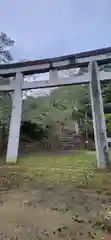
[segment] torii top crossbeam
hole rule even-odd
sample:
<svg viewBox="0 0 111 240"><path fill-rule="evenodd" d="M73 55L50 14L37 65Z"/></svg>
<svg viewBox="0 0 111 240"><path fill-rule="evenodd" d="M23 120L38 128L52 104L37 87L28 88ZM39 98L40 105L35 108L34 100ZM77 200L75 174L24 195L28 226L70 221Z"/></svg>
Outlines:
<svg viewBox="0 0 111 240"><path fill-rule="evenodd" d="M73 54L65 56L58 57L46 59L30 61L13 63L9 64L4 64L0 65L0 76L8 77L13 76L18 72L22 72L25 75L33 74L38 73L44 73L54 69L60 70L69 69L76 67L87 67L89 62L93 60L96 60L98 63L98 65L102 65L106 64L111 63L111 47L106 48L98 49L95 50L84 52Z"/></svg>

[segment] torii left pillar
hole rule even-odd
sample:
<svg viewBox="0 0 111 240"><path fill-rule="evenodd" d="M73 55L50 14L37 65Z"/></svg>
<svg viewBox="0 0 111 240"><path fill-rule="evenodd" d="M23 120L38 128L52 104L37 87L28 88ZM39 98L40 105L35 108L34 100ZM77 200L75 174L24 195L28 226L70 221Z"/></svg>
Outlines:
<svg viewBox="0 0 111 240"><path fill-rule="evenodd" d="M12 110L10 126L9 133L8 144L6 160L6 163L15 163L17 162L18 150L19 144L20 126L21 122L22 104L22 95L23 97L22 89L22 85L24 81L23 73L19 72L17 73L16 74L16 78L13 80L14 88L13 96L12 101Z"/></svg>

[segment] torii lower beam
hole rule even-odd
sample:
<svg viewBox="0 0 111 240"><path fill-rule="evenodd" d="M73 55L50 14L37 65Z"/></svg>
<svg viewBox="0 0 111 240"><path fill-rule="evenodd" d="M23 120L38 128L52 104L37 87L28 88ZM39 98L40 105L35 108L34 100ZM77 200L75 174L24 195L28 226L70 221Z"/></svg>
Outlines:
<svg viewBox="0 0 111 240"><path fill-rule="evenodd" d="M109 168L110 166L109 156L108 149L108 144L107 137L105 120L103 107L103 103L101 91L99 76L98 67L96 62L94 61L93 61L89 63L89 67L90 91L91 102L92 108L93 123L95 142L96 151L97 161L97 167L103 169L107 167Z"/></svg>
<svg viewBox="0 0 111 240"><path fill-rule="evenodd" d="M22 90L40 89L41 88L49 88L63 86L71 85L88 84L89 82L89 75L90 74L86 73L79 75L66 77L62 78L58 77L55 78L53 74L53 70L52 72L53 78L52 76L50 80L50 78L46 80L42 80L29 82L23 82L22 85ZM15 86L15 80L14 80L9 84L0 85L0 92L4 91L8 91L9 92L14 90ZM100 81L107 81L111 80L111 72L99 71L98 73ZM5 83L5 78L4 81Z"/></svg>

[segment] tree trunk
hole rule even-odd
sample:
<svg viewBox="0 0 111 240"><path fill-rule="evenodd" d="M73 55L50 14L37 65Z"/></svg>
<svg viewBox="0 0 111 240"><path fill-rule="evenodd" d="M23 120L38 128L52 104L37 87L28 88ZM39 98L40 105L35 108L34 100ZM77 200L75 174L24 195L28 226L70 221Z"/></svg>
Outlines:
<svg viewBox="0 0 111 240"><path fill-rule="evenodd" d="M2 123L2 130L1 137L2 135L1 142L1 155L3 156L4 155L5 141L5 125L6 124Z"/></svg>

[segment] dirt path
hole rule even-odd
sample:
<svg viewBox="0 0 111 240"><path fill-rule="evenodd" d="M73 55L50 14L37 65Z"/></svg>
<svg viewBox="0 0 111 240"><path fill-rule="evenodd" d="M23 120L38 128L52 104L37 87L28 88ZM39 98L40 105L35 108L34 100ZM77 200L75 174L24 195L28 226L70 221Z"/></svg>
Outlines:
<svg viewBox="0 0 111 240"><path fill-rule="evenodd" d="M68 190L67 191L56 187L45 187L41 186L34 190L13 190L0 194L0 240L4 239L17 240L33 240L40 239L38 240L52 239L61 240L59 239L82 240L95 239L99 240L103 236L102 227L103 216L105 215L107 211L111 211L111 196L107 196L100 194L85 193L84 191L80 191L74 190L73 192Z"/></svg>

